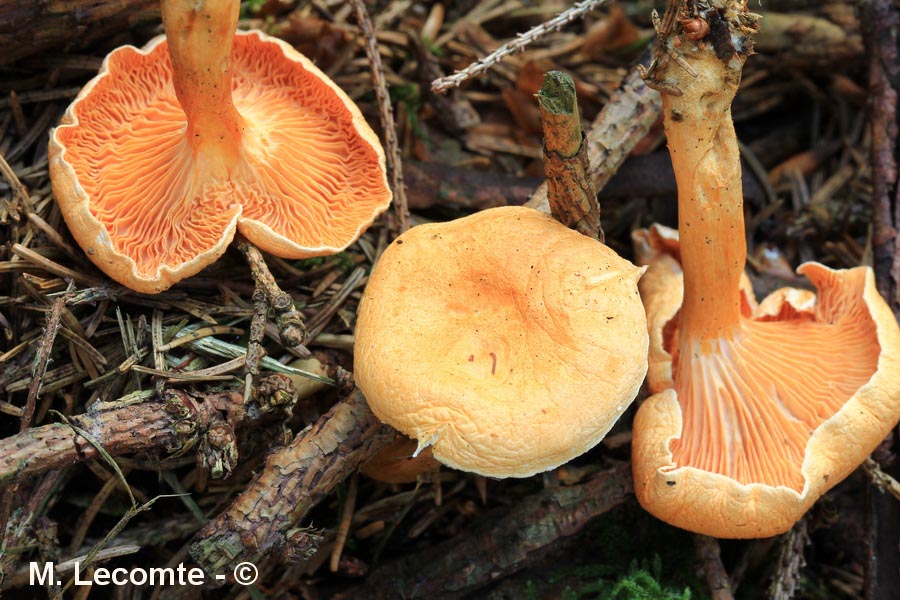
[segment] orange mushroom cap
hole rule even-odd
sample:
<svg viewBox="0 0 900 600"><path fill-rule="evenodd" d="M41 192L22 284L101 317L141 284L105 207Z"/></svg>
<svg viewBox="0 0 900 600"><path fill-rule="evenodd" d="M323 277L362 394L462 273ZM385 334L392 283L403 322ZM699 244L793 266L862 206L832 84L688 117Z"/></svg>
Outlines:
<svg viewBox="0 0 900 600"><path fill-rule="evenodd" d="M284 258L303 258L340 252L355 240L391 202L381 145L352 100L307 59L285 43L257 31L234 34L239 2L187 2L164 0L163 13L172 48L164 37L155 38L142 49L124 45L108 55L99 74L81 91L51 135L49 155L54 194L73 236L97 265L112 278L137 291L155 293L204 268L222 255L237 229L259 248ZM191 29L192 20L200 18L213 25Z"/></svg>
<svg viewBox="0 0 900 600"><path fill-rule="evenodd" d="M547 216L525 207L505 207L486 210L451 222L418 226L404 233L387 248L372 271L359 311L354 352L355 379L377 417L418 441L420 448L432 446L435 459L453 468L494 477L524 477L556 467L585 452L599 442L633 400L646 374L647 344L646 322L636 285L642 272L604 245L567 228Z"/></svg>
<svg viewBox="0 0 900 600"><path fill-rule="evenodd" d="M804 263L797 272L808 277L819 293L789 288L779 289L757 305L749 287L741 287L742 315L738 333L715 343L692 342L679 337L683 282L676 231L657 226L634 233L639 263L650 265L639 285L647 310L650 345L649 387L654 394L639 407L633 426L633 464L636 492L642 505L659 518L683 528L722 538L771 536L788 530L820 496L851 473L896 425L900 414L900 333L895 318L876 289L872 270L865 267L837 271L817 263Z"/></svg>
<svg viewBox="0 0 900 600"><path fill-rule="evenodd" d="M439 471L441 464L434 459L430 448L426 448L417 453L417 442L405 436L400 436L370 459L360 466L360 472L370 478L383 483L393 484L416 483L420 476L430 476Z"/></svg>

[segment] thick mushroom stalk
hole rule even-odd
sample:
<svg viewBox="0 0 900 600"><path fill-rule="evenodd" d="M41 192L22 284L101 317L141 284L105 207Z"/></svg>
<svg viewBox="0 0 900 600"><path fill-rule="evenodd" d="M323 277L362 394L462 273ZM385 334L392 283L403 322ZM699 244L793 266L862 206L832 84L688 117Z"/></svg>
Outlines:
<svg viewBox="0 0 900 600"><path fill-rule="evenodd" d="M169 53L173 67L173 84L176 96L187 118L187 136L192 146L195 158L200 162L210 160L230 170L237 163L240 152L243 121L235 107L232 97L232 47L240 9L240 3L218 0L161 0L163 22L167 35Z"/></svg>
<svg viewBox="0 0 900 600"><path fill-rule="evenodd" d="M765 537L785 531L824 493L858 466L900 419L900 329L876 290L871 270L864 268L836 271L812 262L799 268L819 290L817 296L805 290L781 289L757 305L743 271L746 255L739 156L730 111L745 57L749 54L756 20L741 0L686 3L674 1L659 27L656 60L647 74L648 84L662 91L666 133L678 185L679 233L658 226L634 234L639 262L650 267L639 285L647 312L650 337L649 384L654 395L641 406L634 421L633 464L637 497L645 508L662 519L683 528L718 537Z"/></svg>
<svg viewBox="0 0 900 600"><path fill-rule="evenodd" d="M746 259L739 152L732 122L730 106L739 84L744 55L736 51L733 59L725 63L712 52L699 52L689 58L696 77L679 65L667 69L680 79L690 78L680 89L683 95L663 94L665 128L678 187L679 229L682 243L681 260L684 270L684 301L681 308L684 331L682 337L710 344L733 337L740 323L741 303L738 290ZM726 290L712 294L711 290ZM719 258L710 262L710 256Z"/></svg>

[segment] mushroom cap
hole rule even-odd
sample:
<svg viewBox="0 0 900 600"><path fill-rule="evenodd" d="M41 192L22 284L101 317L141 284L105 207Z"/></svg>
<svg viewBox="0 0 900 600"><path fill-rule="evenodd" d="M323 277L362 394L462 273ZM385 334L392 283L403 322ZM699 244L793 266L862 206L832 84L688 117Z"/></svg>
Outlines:
<svg viewBox="0 0 900 600"><path fill-rule="evenodd" d="M371 274L358 314L354 356L356 382L377 417L418 441L420 448L432 445L435 459L450 467L493 477L524 477L556 467L586 451L599 442L635 397L646 373L647 349L646 321L636 285L642 271L599 242L571 230L533 209L501 206L447 223L420 225L399 236L384 252Z"/></svg>
<svg viewBox="0 0 900 600"><path fill-rule="evenodd" d="M675 345L682 286L676 232L656 226L635 235L640 261L650 266L640 285L647 312L651 343L648 381L655 394L642 403L633 422L633 468L637 498L650 513L678 527L721 538L767 537L787 531L819 497L853 471L896 425L900 416L900 327L876 288L870 268L834 270L817 263L805 263L797 271L811 280L818 293L784 287L757 305L749 288L742 286L744 318L736 340L696 346L686 359Z"/></svg>
<svg viewBox="0 0 900 600"><path fill-rule="evenodd" d="M172 80L172 68L165 37L155 38L142 49L124 45L108 55L99 74L84 87L51 134L49 153L53 190L72 235L97 265L112 278L139 292L157 293L212 263L224 252L237 229L261 249L284 258L303 258L337 253L353 242L390 203L382 147L353 101L306 58L284 42L257 31L237 33L232 49L232 99L244 122L239 163L229 172L194 157L186 133L186 117L176 98Z"/></svg>

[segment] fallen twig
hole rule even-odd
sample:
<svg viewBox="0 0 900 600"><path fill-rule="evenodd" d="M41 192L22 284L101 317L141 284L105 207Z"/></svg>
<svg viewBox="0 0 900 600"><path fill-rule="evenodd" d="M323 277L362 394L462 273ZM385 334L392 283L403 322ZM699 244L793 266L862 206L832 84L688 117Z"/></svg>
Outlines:
<svg viewBox="0 0 900 600"><path fill-rule="evenodd" d="M590 161L590 170L595 190L601 190L628 156L636 144L647 135L651 127L661 114L661 101L659 93L646 86L637 68L630 69L623 82L597 117L586 135L588 157ZM549 213L547 194L548 189L546 182L536 190L526 205ZM649 63L650 53L646 53L638 64Z"/></svg>
<svg viewBox="0 0 900 600"><path fill-rule="evenodd" d="M408 206L403 178L402 161L396 131L392 107L384 75L384 68L382 63L374 30L363 0L352 0L358 23L365 39L365 49L370 64L375 92L378 103L385 144L387 148L387 165L391 179L391 186L395 209L397 214L400 234L404 232L409 228Z"/></svg>
<svg viewBox="0 0 900 600"><path fill-rule="evenodd" d="M3 520L0 539L0 574L0 585L5 586L21 553L12 549L18 547L33 534L33 529L39 517L49 510L54 502L54 493L64 476L63 469L58 469L45 474L40 480L12 484L7 487L4 497L4 510L6 515L11 515L8 520ZM10 510L15 506L15 511Z"/></svg>
<svg viewBox="0 0 900 600"><path fill-rule="evenodd" d="M241 235L235 235L235 245L242 254L250 267L252 275L257 287L263 291L268 302L275 312L280 338L287 347L296 348L301 345L306 333L305 327L301 313L295 309L293 298L279 287L267 266L261 252ZM305 357L309 356L308 351L304 351Z"/></svg>
<svg viewBox="0 0 900 600"><path fill-rule="evenodd" d="M35 404L43 382L56 336L59 329L61 316L65 303L65 296L58 296L51 305L43 335L39 344L32 373L32 381L28 393L20 425L20 431L24 431L31 426L35 408Z"/></svg>
<svg viewBox="0 0 900 600"><path fill-rule="evenodd" d="M869 59L869 125L871 133L872 195L874 232L872 236L873 266L877 286L896 316L900 318L900 247L897 242L900 205L896 201L898 189L897 141L898 135L898 78L900 74L900 57L898 51L898 26L900 15L892 0L866 0L858 3ZM865 595L866 599L896 598L900 592L900 579L897 574L898 548L896 541L900 527L900 503L870 490L866 507L866 550Z"/></svg>
<svg viewBox="0 0 900 600"><path fill-rule="evenodd" d="M548 197L551 213L555 219L587 236L603 242L605 238L600 220L600 208L589 171L590 167L580 119L574 82L570 76L560 71L551 71L545 74L542 88L537 95L544 134L544 147L543 158L548 187Z"/></svg>
<svg viewBox="0 0 900 600"><path fill-rule="evenodd" d="M407 160L404 164L411 207L417 209L440 207L462 208L476 211L498 206L526 204L539 185L544 190L543 180L532 177L521 177L435 163ZM677 193L675 177L667 152L661 151L643 155L630 156L598 192L600 202L610 200L625 201L637 198L671 198ZM741 174L744 195L748 203L761 204L765 198L762 188L748 168ZM544 194L544 205L549 208Z"/></svg>
<svg viewBox="0 0 900 600"><path fill-rule="evenodd" d="M900 258L896 253L897 219L896 208L894 200L898 181L898 167L896 157L896 142L898 135L898 118L897 114L898 92L895 83L900 72L898 65L897 11L889 0L871 0L862 3L863 22L867 32L866 38L870 45L869 84L871 99L869 103L872 137L871 155L874 216L874 236L873 241L874 267L878 289L890 304L896 315L900 316L900 303L897 296L900 279Z"/></svg>
<svg viewBox="0 0 900 600"><path fill-rule="evenodd" d="M776 572L768 591L770 600L791 600L798 590L800 582L800 571L806 564L804 557L804 548L811 543L807 530L807 520L804 516L797 522L792 529L782 536Z"/></svg>
<svg viewBox="0 0 900 600"><path fill-rule="evenodd" d="M721 560L719 543L716 539L705 535L695 534L693 538L695 550L700 559L712 600L733 600L733 596L731 582Z"/></svg>
<svg viewBox="0 0 900 600"><path fill-rule="evenodd" d="M418 72L421 88L428 92L428 101L434 106L436 116L448 131L458 134L464 133L481 122L480 116L472 104L466 97L462 90L456 89L452 90L447 94L434 93L430 87L430 82L442 75L436 58L425 46L419 32L411 31L407 35L414 52L418 66ZM408 161L404 161L404 174L406 177ZM409 198L410 206L412 206L412 198ZM411 195L408 188L406 194ZM438 3L434 6L443 6Z"/></svg>
<svg viewBox="0 0 900 600"><path fill-rule="evenodd" d="M560 30L563 26L585 14L605 4L607 0L583 0L555 17L531 29L526 33L517 35L516 39L502 46L492 53L467 67L451 75L434 80L431 85L431 89L436 92L443 92L452 87L458 86L465 81L491 68L508 56L521 51L529 45L549 32Z"/></svg>
<svg viewBox="0 0 900 600"><path fill-rule="evenodd" d="M893 477L883 471L878 463L870 457L863 464L863 469L868 476L871 482L880 490L888 493L892 495L898 500L900 500L900 483Z"/></svg>
<svg viewBox="0 0 900 600"><path fill-rule="evenodd" d="M221 427L237 428L258 420L261 416L288 410L293 405L293 386L285 376L274 374L260 380L252 405L244 403L242 394L236 391L212 393L189 392L169 389L161 399L144 401L140 398L95 404L89 412L70 418L70 423L79 429L90 433L93 443L81 436L69 424L57 423L29 429L17 435L0 440L0 484L46 471L98 458L100 454L99 446L112 456L145 452L160 453L192 448L211 428Z"/></svg>
<svg viewBox="0 0 900 600"><path fill-rule="evenodd" d="M404 172L408 187L410 207L416 209L428 209L436 206L451 207L461 207L473 210L480 210L509 204L520 205L525 203L542 180L537 178L518 177L496 172L486 172L464 167L456 167L439 163L408 160L404 162Z"/></svg>
<svg viewBox="0 0 900 600"><path fill-rule="evenodd" d="M350 480L345 501L343 507L340 521L336 532L334 545L331 552L329 568L331 572L337 572L340 564L341 555L352 523L353 513L355 508L358 486L358 474L354 473Z"/></svg>
<svg viewBox="0 0 900 600"><path fill-rule="evenodd" d="M6 161L4 157L0 153L0 173L12 190L15 201L8 200L4 195L3 200L7 207L10 217L15 221L19 221L21 217L20 211L31 211L31 205L30 198L26 189L17 176L15 172Z"/></svg>
<svg viewBox="0 0 900 600"><path fill-rule="evenodd" d="M3 28L7 31L0 35L0 64L6 65L46 49L62 46L83 46L114 33L120 33L133 23L136 16L158 7L158 2L151 0L75 0L61 5L27 2L5 2L3 20L8 24L16 24Z"/></svg>
<svg viewBox="0 0 900 600"><path fill-rule="evenodd" d="M293 527L316 505L361 464L393 439L395 431L379 422L369 409L361 393L356 390L294 439L292 443L270 454L262 471L223 513L208 523L195 537L191 545L191 556L210 574L221 574L242 561L257 562L267 558L283 562L293 562L309 555L315 550L318 539L309 530Z"/></svg>

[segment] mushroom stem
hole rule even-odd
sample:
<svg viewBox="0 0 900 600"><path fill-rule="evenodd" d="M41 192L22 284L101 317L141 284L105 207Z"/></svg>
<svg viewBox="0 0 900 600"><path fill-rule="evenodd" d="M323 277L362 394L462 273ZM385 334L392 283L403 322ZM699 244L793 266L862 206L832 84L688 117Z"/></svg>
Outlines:
<svg viewBox="0 0 900 600"><path fill-rule="evenodd" d="M692 62L701 80L682 87L684 95L663 94L665 127L678 188L678 207L682 265L684 270L684 296L681 321L684 335L696 340L730 339L739 325L741 313L739 285L746 260L746 250L739 151L729 109L739 81L739 71L735 74L710 52L701 52Z"/></svg>
<svg viewBox="0 0 900 600"><path fill-rule="evenodd" d="M173 70L173 83L178 100L187 117L187 136L191 143L195 159L199 161L210 161L229 169L238 162L243 122L232 101L232 85L231 60L232 46L240 8L240 2L228 0L161 0L161 8Z"/></svg>
<svg viewBox="0 0 900 600"><path fill-rule="evenodd" d="M678 187L679 230L681 241L681 260L684 272L684 298L681 310L681 339L704 342L731 339L739 327L741 316L740 282L746 259L740 159L730 108L739 84L744 61L751 48L749 36L755 28L743 0L730 0L720 9L701 3L693 20L707 24L705 35L687 33L681 1L670 2L667 15L658 25L659 38L652 67L645 77L648 84L662 92L665 129Z"/></svg>

